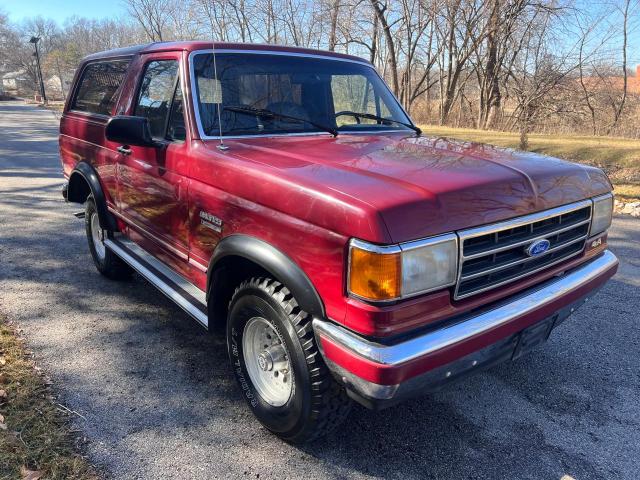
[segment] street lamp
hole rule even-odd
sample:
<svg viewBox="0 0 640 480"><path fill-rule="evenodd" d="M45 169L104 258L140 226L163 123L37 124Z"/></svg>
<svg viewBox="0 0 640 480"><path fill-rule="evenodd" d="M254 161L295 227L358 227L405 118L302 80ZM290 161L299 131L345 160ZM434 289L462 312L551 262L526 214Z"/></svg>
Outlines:
<svg viewBox="0 0 640 480"><path fill-rule="evenodd" d="M40 63L39 53L38 48L38 42L40 41L40 37L32 36L29 42L34 44L37 68L37 72L39 80L41 95L44 103L47 104L47 100L45 90L42 74Z"/></svg>

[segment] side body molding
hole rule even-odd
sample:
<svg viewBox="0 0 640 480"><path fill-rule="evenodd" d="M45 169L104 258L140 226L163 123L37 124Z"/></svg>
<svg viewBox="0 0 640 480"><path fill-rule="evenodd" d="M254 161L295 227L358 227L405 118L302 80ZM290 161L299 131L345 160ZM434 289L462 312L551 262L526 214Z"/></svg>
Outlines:
<svg viewBox="0 0 640 480"><path fill-rule="evenodd" d="M268 243L255 237L239 234L233 234L220 241L213 253L207 273L207 292L210 292L212 278L217 266L225 257L234 256L241 257L256 264L271 274L279 281L286 285L293 295L302 309L317 318L324 318L324 307L321 299L309 278L295 262L279 250Z"/></svg>
<svg viewBox="0 0 640 480"><path fill-rule="evenodd" d="M74 169L70 176L67 194L67 198L68 202L84 203L89 193L92 193L95 200L101 227L112 231L118 231L118 227L114 217L108 212L107 208L106 199L95 168L88 163L84 162L79 162ZM89 186L91 192L87 192L85 185ZM80 180L83 179L84 183Z"/></svg>

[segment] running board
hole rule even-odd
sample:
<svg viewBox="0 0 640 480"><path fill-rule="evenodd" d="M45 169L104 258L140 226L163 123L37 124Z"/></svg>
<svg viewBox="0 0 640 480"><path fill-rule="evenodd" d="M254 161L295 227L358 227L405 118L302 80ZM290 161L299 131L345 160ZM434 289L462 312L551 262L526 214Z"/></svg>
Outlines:
<svg viewBox="0 0 640 480"><path fill-rule="evenodd" d="M208 329L208 321L206 297L205 292L172 270L159 260L130 240L121 237L114 239L105 239L104 242L107 247L143 277L152 284L204 327Z"/></svg>

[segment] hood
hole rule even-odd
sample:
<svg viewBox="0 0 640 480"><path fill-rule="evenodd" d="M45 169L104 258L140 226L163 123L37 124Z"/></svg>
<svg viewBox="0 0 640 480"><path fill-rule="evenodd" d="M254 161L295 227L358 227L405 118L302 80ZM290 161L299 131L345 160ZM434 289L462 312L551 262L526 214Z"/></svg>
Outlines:
<svg viewBox="0 0 640 480"><path fill-rule="evenodd" d="M385 135L345 135L334 138L321 135L299 137L291 136L243 139L228 142L234 155L272 169L288 179L288 184L315 191L320 196L329 196L343 202L361 205L376 213L384 224L388 238L363 238L367 240L400 242L495 222L567 204L611 191L611 186L605 174L597 168L583 166L542 155L441 138L417 137L393 133ZM356 237L359 232L343 232ZM305 218L315 224L314 218Z"/></svg>

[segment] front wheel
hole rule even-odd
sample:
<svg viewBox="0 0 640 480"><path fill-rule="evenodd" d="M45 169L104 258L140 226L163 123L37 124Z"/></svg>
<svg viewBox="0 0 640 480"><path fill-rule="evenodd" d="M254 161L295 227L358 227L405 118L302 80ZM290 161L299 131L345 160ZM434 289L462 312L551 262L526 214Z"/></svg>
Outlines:
<svg viewBox="0 0 640 480"><path fill-rule="evenodd" d="M101 228L98 214L93 196L89 196L86 202L85 209L85 221L86 233L90 252L96 267L100 273L113 280L122 280L131 277L133 271L128 265L107 248L104 242L105 238L113 234Z"/></svg>
<svg viewBox="0 0 640 480"><path fill-rule="evenodd" d="M347 416L352 403L344 390L334 379L324 363L315 341L311 324L312 317L301 309L287 288L277 281L267 278L254 278L244 282L236 289L230 305L227 329L227 337L232 368L246 400L258 420L268 429L285 440L296 444L313 440L329 432L339 425Z"/></svg>

